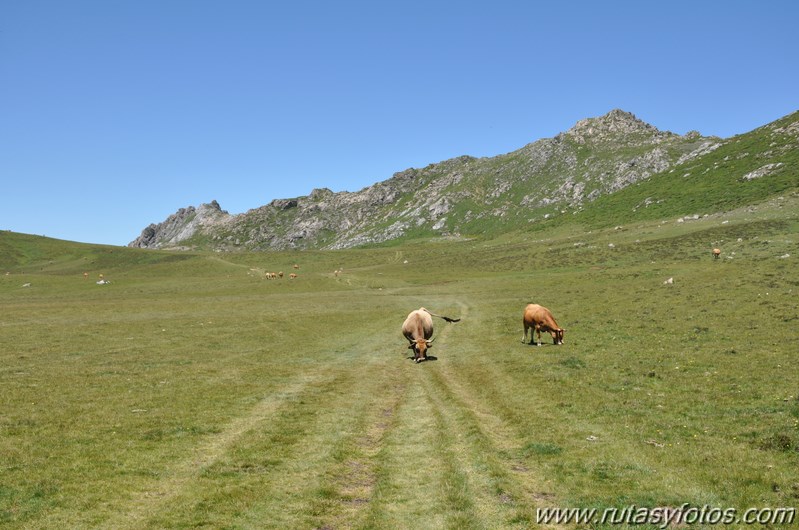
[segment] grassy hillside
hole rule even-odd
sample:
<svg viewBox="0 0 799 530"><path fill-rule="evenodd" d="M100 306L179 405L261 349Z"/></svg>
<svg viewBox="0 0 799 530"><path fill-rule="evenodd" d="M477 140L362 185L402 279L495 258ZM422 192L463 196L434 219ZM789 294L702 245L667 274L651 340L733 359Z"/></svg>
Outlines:
<svg viewBox="0 0 799 530"><path fill-rule="evenodd" d="M690 222L635 219L621 227L550 225L546 230L513 232L491 240L420 242L391 247L328 252L264 253L167 253L76 244L4 232L0 236L0 524L18 528L536 528L536 507L710 506L726 508L795 506L799 493L799 374L795 348L799 334L799 195L786 193L761 203ZM435 360L411 363L399 326L409 311L422 306L463 320L455 325L436 320ZM564 346L521 344L521 313L531 300L548 306L567 332ZM297 280L264 280L265 271L298 272ZM720 260L710 257L713 246L723 249ZM111 284L95 284L101 272Z"/></svg>

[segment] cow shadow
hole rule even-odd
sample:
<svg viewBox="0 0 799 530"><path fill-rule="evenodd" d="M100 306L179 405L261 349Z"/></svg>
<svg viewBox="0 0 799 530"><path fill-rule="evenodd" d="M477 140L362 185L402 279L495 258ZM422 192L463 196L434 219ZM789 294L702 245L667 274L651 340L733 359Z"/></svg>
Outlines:
<svg viewBox="0 0 799 530"><path fill-rule="evenodd" d="M550 347L564 346L562 345L557 345L550 343L545 342L540 345L542 346L538 346L535 342L531 344L526 342L522 344L525 346L537 348Z"/></svg>
<svg viewBox="0 0 799 530"><path fill-rule="evenodd" d="M439 359L435 356L431 356L429 355L421 362L428 361L436 361ZM407 356L406 358L409 360L413 361L415 358L414 356Z"/></svg>

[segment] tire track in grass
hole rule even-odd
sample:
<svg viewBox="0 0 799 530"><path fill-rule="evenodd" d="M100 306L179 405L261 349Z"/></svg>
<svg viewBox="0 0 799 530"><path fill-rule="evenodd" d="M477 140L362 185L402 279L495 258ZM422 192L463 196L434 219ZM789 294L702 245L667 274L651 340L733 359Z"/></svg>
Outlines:
<svg viewBox="0 0 799 530"><path fill-rule="evenodd" d="M535 520L535 508L561 507L558 496L552 491L562 489L557 485L545 486L552 481L533 470L521 455L520 449L529 443L516 425L523 420L508 402L474 400L477 394L468 389L469 381L459 377L452 370L441 382L453 392L454 398L463 404L463 410L473 413L475 423L490 445L501 476L510 478L508 489L514 502L518 505L522 517L532 524ZM646 467L657 468L657 456L640 453L640 441L638 446L631 440L616 440L616 444L622 447L620 453L610 453L601 444L590 449L571 448L573 452L583 451L586 463L595 459L637 463L643 461ZM690 478L685 478L666 470L672 488L691 492ZM603 426L589 421L581 424L580 429L595 433L602 439L611 438ZM541 413L555 422L555 418L542 409ZM549 396L540 395L542 402ZM499 375L495 370L491 375ZM494 407L496 414L490 412Z"/></svg>
<svg viewBox="0 0 799 530"><path fill-rule="evenodd" d="M336 500L319 519L318 528L353 528L362 526L368 514L370 503L374 502L375 489L378 480L376 458L384 443L387 433L392 430L396 422L397 411L407 391L408 379L401 371L394 371L392 365L387 372L385 362L362 374L362 383L357 390L356 402L363 404L358 423L354 426L352 435L343 440L338 451L346 455L343 461L338 462L324 486L336 491Z"/></svg>
<svg viewBox="0 0 799 530"><path fill-rule="evenodd" d="M325 496L325 491L314 491L324 475L329 473L341 444L338 440L350 437L357 409L371 402L363 398L353 403L354 390L361 381L360 371L369 366L372 373L379 373L381 360L374 357L375 346L385 344L383 335L375 335L362 344L343 363L341 355L319 355L312 364L298 366L305 375L294 374L294 378L266 396L239 417L230 420L220 433L201 439L191 451L191 456L171 465L162 466L161 479L150 482L145 491L134 493L103 527L148 527L179 526L237 521L255 527L266 527L273 516L277 519L286 518L294 523L319 507L313 496ZM286 480L296 479L294 484L284 487ZM339 351L334 345L324 351Z"/></svg>
<svg viewBox="0 0 799 530"><path fill-rule="evenodd" d="M433 529L446 527L444 513L447 506L441 494L444 471L438 448L439 436L436 418L428 402L423 386L418 379L422 375L420 365L407 364L405 369L409 371L419 369L408 375L407 397L399 405L391 428L386 434L383 444L376 456L376 480L373 499L363 527L369 528L418 528Z"/></svg>
<svg viewBox="0 0 799 530"><path fill-rule="evenodd" d="M491 411L491 406L478 400L476 393L459 380L456 368L446 356L435 362L411 365L414 369L406 370L409 378L407 401L402 403L396 421L379 456L378 479L375 500L365 527L414 528L525 528L534 526L534 507L551 504L551 497L542 491L539 480L515 454L524 445L517 428ZM447 325L438 328L437 344L443 352L452 351L459 339L448 340L456 327ZM462 318L468 321L470 306L458 300Z"/></svg>
<svg viewBox="0 0 799 530"><path fill-rule="evenodd" d="M261 496L243 511L242 515L235 518L233 526L252 528L322 528L321 522L336 502L337 496L335 489L330 486L330 478L348 457L347 442L354 437L368 401L358 398L363 367L380 363L367 361L366 363L345 363L334 367L340 375L330 382L318 386L302 399L301 410L294 411L287 418L279 418L270 428L272 434L264 440L254 440L245 451L248 459L259 459L261 454L274 449L280 461L268 469L254 487ZM274 445L277 440L283 444L282 451Z"/></svg>
<svg viewBox="0 0 799 530"><path fill-rule="evenodd" d="M443 363L437 363L426 370L420 379L424 392L425 400L434 416L436 424L436 441L437 453L443 465L442 492L446 501L445 514L445 527L450 528L487 528L491 526L480 519L475 510L475 490L473 478L470 474L471 470L464 460L464 453L468 448L468 433L463 432L461 426L454 418L455 412L447 401L443 399L435 382L436 374ZM439 339L447 343L447 338L453 328L446 325L439 335ZM460 318L468 318L468 306L459 301L461 310Z"/></svg>
<svg viewBox="0 0 799 530"><path fill-rule="evenodd" d="M395 370L394 365L398 360L385 352L385 334L381 331L360 338L349 361L333 366L343 375L323 393L335 395L335 399L324 401L324 410L318 410L315 417L316 427L308 430L304 440L293 451L291 464L274 469L272 474L280 478L280 483L274 482L270 488L270 497L281 496L285 481L294 483L291 494L281 502L265 503L272 508L266 511L269 525L274 527L333 528L351 528L362 524L374 497L377 478L375 457L382 448L385 435L394 425L397 411L407 391L408 379L401 370ZM245 516L236 519L243 527L264 527L264 505L253 509ZM286 510L304 514L291 520L283 514ZM374 329L384 330L385 326L378 326Z"/></svg>
<svg viewBox="0 0 799 530"><path fill-rule="evenodd" d="M396 357L387 362L373 363L359 368L361 383L354 391L355 406L361 405L360 418L353 430L358 434L343 438L335 452L345 454L346 458L336 464L330 472L322 488L332 492L335 500L326 504L324 511L317 520L316 528L370 528L387 526L382 514L381 502L387 498L381 495L380 484L387 484L385 473L382 475L385 454L396 452L394 448L387 448L393 441L394 432L402 423L408 400L417 399L424 403L430 399L410 387L424 371L423 367L410 363L404 350L400 359ZM373 343L384 347L385 338L381 334ZM403 434L398 439L407 439L409 435ZM433 430L429 435L436 436L437 432Z"/></svg>
<svg viewBox="0 0 799 530"><path fill-rule="evenodd" d="M520 470L529 470L507 457L520 445L507 437L513 436L506 425L494 417L487 423L484 415L474 410L474 404L467 404L448 381L439 373L431 374L429 393L441 414L442 430L458 434L449 441L453 457L450 466L458 469L467 482L471 504L470 508L475 527L495 527L510 528L518 526L527 527L533 519L531 500L537 496L521 479Z"/></svg>
<svg viewBox="0 0 799 530"><path fill-rule="evenodd" d="M358 362L333 363L317 369L336 372L336 377L323 379L297 395L292 406L283 408L265 425L244 436L229 448L229 452L207 468L196 485L184 496L174 500L172 508L181 511L170 519L152 520L150 526L201 525L258 528L342 528L342 521L355 520L369 498L369 492L374 480L367 461L352 458L352 446L367 442L363 426L374 413L375 403L371 398L387 385L385 360L374 356L373 349L358 350ZM203 513L203 505L216 507L209 513ZM403 395L399 387L393 394Z"/></svg>
<svg viewBox="0 0 799 530"><path fill-rule="evenodd" d="M437 425L438 445L444 466L444 481L442 487L442 492L447 500L446 523L446 528L474 528L487 526L479 523L475 510L473 482L463 459L463 453L466 449L464 441L464 434L452 419L452 412L435 393L429 377L424 382L426 395L430 398Z"/></svg>
<svg viewBox="0 0 799 530"><path fill-rule="evenodd" d="M306 376L261 399L248 413L231 421L223 431L208 438L200 445L194 448L191 455L165 471L165 478L157 482L150 488L135 495L128 506L124 506L117 511L117 515L104 523L102 528L126 528L143 526L151 514L160 513L165 505L183 493L192 481L196 480L205 469L220 459L239 438L273 416L279 409L292 401L310 385L319 383L319 376Z"/></svg>
<svg viewBox="0 0 799 530"><path fill-rule="evenodd" d="M372 458L375 479L372 498L365 518L359 521L359 528L423 528L428 529L465 527L471 525L470 503L465 479L461 474L450 451L451 437L441 411L430 393L429 372L434 362L415 364L406 360L397 369L401 374L401 392L397 397L391 420L382 433L382 442ZM451 325L438 326L437 344L445 344Z"/></svg>
<svg viewBox="0 0 799 530"><path fill-rule="evenodd" d="M230 445L225 453L199 473L194 482L167 506L170 511L161 516L156 515L146 522L148 527L157 528L182 526L238 527L247 528L317 528L320 514L324 513L331 498L331 491L325 484L325 479L339 460L342 441L350 437L360 412L358 404L350 408L354 391L359 381L355 364L320 366L318 370L336 373L335 377L322 377L299 392L262 424L245 433Z"/></svg>
<svg viewBox="0 0 799 530"><path fill-rule="evenodd" d="M441 377L438 366L425 373L421 381L425 400L436 421L436 454L442 466L441 493L445 502L443 508L445 528L528 528L532 519L531 511L524 501L525 496L520 485L512 473L497 456L497 449L486 432L486 426L478 421L474 411L459 398ZM507 430L501 427L498 431Z"/></svg>
<svg viewBox="0 0 799 530"><path fill-rule="evenodd" d="M537 477L515 454L525 443L515 426L509 423L487 403L477 398L477 394L462 382L453 363L436 363L436 370L430 372L431 388L428 393L440 402L440 408L447 411L445 418L449 423L447 430L460 432L460 462L469 477L475 506L474 514L491 528L498 524L497 518L503 518L506 527L527 526L533 523L535 506L551 505L552 495L543 492L541 477ZM459 301L463 315L469 314L469 306Z"/></svg>

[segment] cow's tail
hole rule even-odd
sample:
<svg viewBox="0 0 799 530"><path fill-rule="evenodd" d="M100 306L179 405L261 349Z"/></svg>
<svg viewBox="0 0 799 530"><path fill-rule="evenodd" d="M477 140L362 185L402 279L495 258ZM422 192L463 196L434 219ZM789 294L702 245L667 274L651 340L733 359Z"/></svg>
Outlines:
<svg viewBox="0 0 799 530"><path fill-rule="evenodd" d="M423 310L432 316L436 317L441 318L448 322L459 322L460 318L456 319L445 316L435 314L425 308L422 308Z"/></svg>

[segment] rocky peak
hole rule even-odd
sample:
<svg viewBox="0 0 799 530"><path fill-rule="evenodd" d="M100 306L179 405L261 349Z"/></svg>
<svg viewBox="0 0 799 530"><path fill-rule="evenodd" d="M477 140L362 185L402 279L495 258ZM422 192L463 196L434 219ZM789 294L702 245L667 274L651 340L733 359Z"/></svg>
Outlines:
<svg viewBox="0 0 799 530"><path fill-rule="evenodd" d="M211 211L215 211L224 213L228 213L222 210L220 205L216 200L212 200L210 203L202 204L200 205L200 209L206 209Z"/></svg>
<svg viewBox="0 0 799 530"><path fill-rule="evenodd" d="M614 109L603 116L595 118L589 118L578 121L566 134L585 137L600 136L609 133L631 134L643 132L652 134L656 134L660 132L657 128L638 119L634 114L618 109Z"/></svg>

